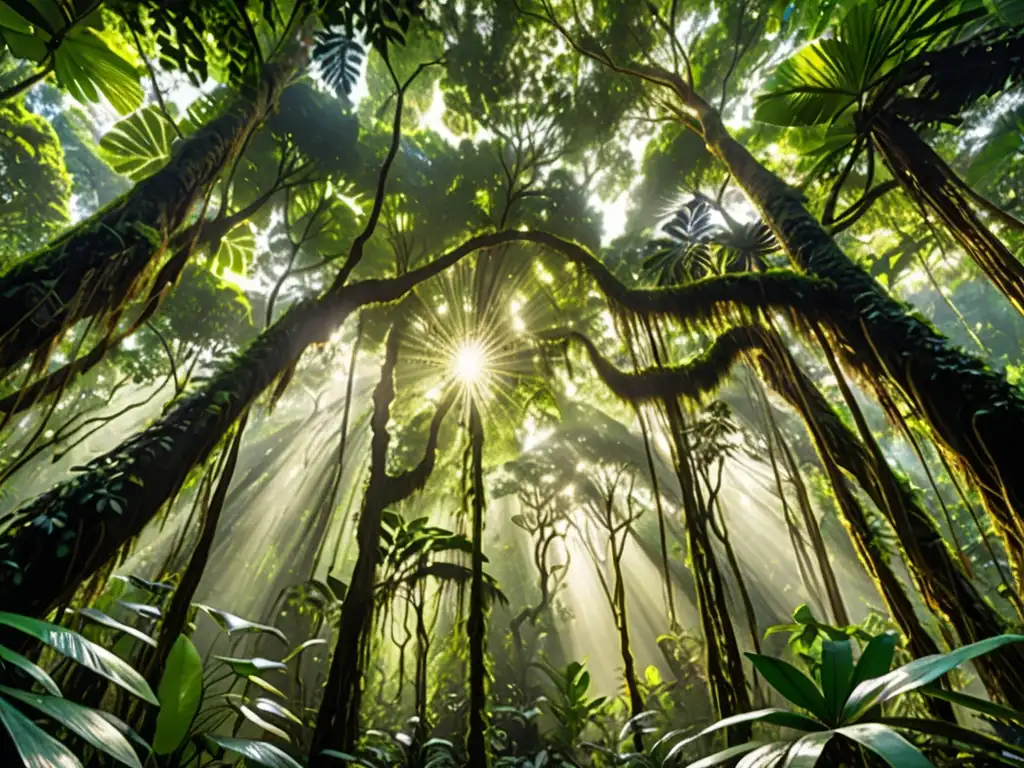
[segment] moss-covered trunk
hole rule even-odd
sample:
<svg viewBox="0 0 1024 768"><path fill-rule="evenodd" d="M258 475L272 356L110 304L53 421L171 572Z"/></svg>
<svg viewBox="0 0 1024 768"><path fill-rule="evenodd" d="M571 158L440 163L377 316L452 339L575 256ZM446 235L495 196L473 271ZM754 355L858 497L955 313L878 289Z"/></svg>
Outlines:
<svg viewBox="0 0 1024 768"><path fill-rule="evenodd" d="M301 67L305 51L296 45L288 55L266 66L255 91L177 146L167 166L135 186L132 190L38 252L19 261L0 276L0 294L5 305L0 317L0 375L32 355L45 356L62 333L81 319L111 313L145 287L147 276L174 236L259 125L275 109L282 90Z"/></svg>
<svg viewBox="0 0 1024 768"><path fill-rule="evenodd" d="M897 117L883 111L871 123L871 137L889 170L910 198L921 207L922 215L934 214L985 275L1018 311L1024 314L1024 266L983 222L972 204L970 189L912 127Z"/></svg>
<svg viewBox="0 0 1024 768"><path fill-rule="evenodd" d="M472 566L469 613L467 627L470 654L469 667L469 712L466 748L470 765L486 768L488 763L485 734L486 682L485 650L486 644L486 625L484 597L483 551L482 547L485 504L483 476L483 457L484 437L483 424L477 404L473 401L470 414L472 521Z"/></svg>
<svg viewBox="0 0 1024 768"><path fill-rule="evenodd" d="M892 385L902 397L914 405L944 446L954 454L980 490L1007 549L1019 587L1024 574L1024 532L1020 516L1024 506L1024 474L1019 471L1017 442L1024 429L1024 398L1016 387L976 358L960 350L907 307L888 295L867 273L851 261L804 206L799 194L761 164L729 134L715 111L694 96L680 80L677 86L699 113L707 147L720 158L762 216L794 263L813 275L833 281L849 301L837 301L822 309L830 329L836 335L844 361L878 386Z"/></svg>
<svg viewBox="0 0 1024 768"><path fill-rule="evenodd" d="M942 536L931 516L906 481L896 476L886 461L875 461L869 451L777 341L769 340L759 366L767 382L801 414L806 422L816 424L815 438L835 463L852 476L880 510L887 510L897 502L904 513L890 515L890 521L901 543L918 590L931 608L952 625L962 643L966 644L1004 633L1009 629L1007 623L977 590ZM993 698L1019 709L1024 707L1024 653L1014 645L976 661L980 678ZM901 497L894 502L887 497L884 481Z"/></svg>
<svg viewBox="0 0 1024 768"><path fill-rule="evenodd" d="M410 496L422 487L433 471L440 427L453 402L453 396L449 393L438 406L431 423L424 457L416 467L398 476L393 476L386 472L390 437L387 427L395 394L394 371L398 357L400 332L394 327L389 335L380 380L373 394L374 409L371 421L371 460L370 475L357 530L358 555L340 613L338 638L316 724L310 754L310 765L314 768L335 764L333 758L320 756L323 750L353 752L358 740L363 674L375 607L374 587L379 554L383 514L388 507Z"/></svg>
<svg viewBox="0 0 1024 768"><path fill-rule="evenodd" d="M709 689L716 716L723 718L751 711L751 704L746 685L741 654L733 625L729 616L726 589L708 536L707 515L698 494L697 479L692 468L681 409L672 398L664 401L675 448L675 463L682 493L684 521L691 570L697 593L697 601L706 651L706 670ZM750 725L745 723L727 729L727 741L730 746L744 743L751 738Z"/></svg>

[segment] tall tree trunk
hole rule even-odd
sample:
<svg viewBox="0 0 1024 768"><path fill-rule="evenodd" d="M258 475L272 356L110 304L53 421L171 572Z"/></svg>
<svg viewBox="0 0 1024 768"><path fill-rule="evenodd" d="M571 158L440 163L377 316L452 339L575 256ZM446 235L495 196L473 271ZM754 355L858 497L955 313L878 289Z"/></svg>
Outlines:
<svg viewBox="0 0 1024 768"><path fill-rule="evenodd" d="M853 477L880 510L886 511L897 505L900 511L888 516L904 549L912 577L929 607L952 625L962 643L968 643L1005 633L1009 628L1008 624L977 590L942 536L929 513L904 480L896 476L884 458L870 450L851 430L783 347L780 340L766 340L766 354L760 357L759 366L767 382L800 413L810 428L812 420L817 426L816 442L820 439L819 452L825 452L840 467ZM1024 707L1024 652L1013 645L975 662L980 678L993 698L1018 709ZM855 419L864 422L854 401Z"/></svg>
<svg viewBox="0 0 1024 768"><path fill-rule="evenodd" d="M669 76L673 88L697 111L708 148L719 157L760 213L794 263L815 276L832 280L850 300L822 307L846 363L876 386L893 385L902 397L915 405L946 449L950 450L978 487L1003 540L1020 590L1024 573L1024 528L1020 517L1024 507L1024 473L1020 473L1016 444L1024 429L1024 399L1018 389L978 359L951 345L946 338L892 297L846 255L804 206L798 193L762 165L727 132L717 112L699 98L678 76Z"/></svg>
<svg viewBox="0 0 1024 768"><path fill-rule="evenodd" d="M486 768L488 761L485 736L486 678L485 654L486 632L483 567L484 559L482 546L485 503L483 476L483 458L484 436L483 425L477 404L474 400L470 406L470 426L472 477L472 566L469 613L467 627L470 656L469 673L469 717L466 747L470 765Z"/></svg>
<svg viewBox="0 0 1024 768"><path fill-rule="evenodd" d="M333 758L321 756L324 749L353 752L358 739L362 681L374 611L374 590L383 514L388 507L410 496L422 487L433 471L440 427L453 402L453 393L449 393L438 406L432 420L424 457L416 467L398 476L392 476L386 471L390 436L387 427L395 394L394 371L398 357L400 333L396 327L391 329L380 381L373 394L374 408L371 424L372 435L370 477L357 530L358 552L356 563L341 609L338 638L311 745L310 766L333 765Z"/></svg>
<svg viewBox="0 0 1024 768"><path fill-rule="evenodd" d="M132 190L34 255L17 263L0 276L0 296L4 296L4 310L0 315L0 376L33 354L44 360L58 337L79 320L111 313L144 288L148 272L177 232L253 133L276 107L282 91L303 65L306 50L296 43L289 54L267 65L252 95L238 100L224 116L216 119L182 142L175 150L169 163L154 175L138 183Z"/></svg>
<svg viewBox="0 0 1024 768"><path fill-rule="evenodd" d="M668 413L670 429L675 446L676 469L683 498L685 531L692 573L697 590L698 606L706 648L708 684L716 716L722 718L750 711L751 704L747 690L741 654L733 626L729 617L726 592L707 531L706 513L698 496L697 480L693 473L681 409L674 399L666 398L663 402ZM744 743L751 738L751 725L744 723L727 729L727 741L730 746Z"/></svg>
<svg viewBox="0 0 1024 768"><path fill-rule="evenodd" d="M264 390L287 373L310 344L327 342L331 334L351 313L366 305L395 301L424 280L443 271L469 253L510 240L515 232L475 237L426 266L396 278L368 280L328 290L321 298L297 303L244 351L233 363L198 390L180 401L162 419L89 464L86 470L26 504L9 517L0 548L0 610L43 616L133 539L179 489L193 467L201 463L229 429ZM109 492L114 492L117 505L98 503ZM22 589L21 583L32 583L32 590Z"/></svg>
<svg viewBox="0 0 1024 768"><path fill-rule="evenodd" d="M621 566L621 549L620 555L613 563L615 574L614 610L616 627L619 635L620 654L623 662L623 674L630 705L630 720L637 718L644 710L644 701L641 695L631 644L628 619L624 575ZM634 723L633 732L633 744L638 753L643 751L642 723ZM628 531L623 535L629 536Z"/></svg>

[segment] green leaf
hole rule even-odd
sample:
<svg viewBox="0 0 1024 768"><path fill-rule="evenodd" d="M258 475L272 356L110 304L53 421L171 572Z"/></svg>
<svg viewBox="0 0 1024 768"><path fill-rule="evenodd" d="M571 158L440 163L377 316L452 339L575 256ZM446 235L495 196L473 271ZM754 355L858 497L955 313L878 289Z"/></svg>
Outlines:
<svg viewBox="0 0 1024 768"><path fill-rule="evenodd" d="M63 696L59 688L46 671L22 655L0 644L0 660L19 668L35 680L50 694L57 697Z"/></svg>
<svg viewBox="0 0 1024 768"><path fill-rule="evenodd" d="M752 741L744 744L731 747L692 763L688 764L687 768L711 768L730 761L735 758L751 752L764 746L763 742ZM661 764L666 765L670 764L668 756ZM672 755L672 751L668 754Z"/></svg>
<svg viewBox="0 0 1024 768"><path fill-rule="evenodd" d="M894 632L887 632L871 639L862 652L854 669L850 684L851 689L854 689L867 679L879 677L887 673L892 663L898 638Z"/></svg>
<svg viewBox="0 0 1024 768"><path fill-rule="evenodd" d="M283 663L286 663L297 657L310 648L327 644L327 640L320 638L313 638L308 640L307 640L288 653L282 660Z"/></svg>
<svg viewBox="0 0 1024 768"><path fill-rule="evenodd" d="M26 768L82 768L80 761L65 747L45 732L0 696L0 721L8 732L14 745Z"/></svg>
<svg viewBox="0 0 1024 768"><path fill-rule="evenodd" d="M134 638L152 647L157 647L157 642L149 636L136 628L125 624L116 620L99 610L92 608L78 609L78 613L85 618L106 627L117 630Z"/></svg>
<svg viewBox="0 0 1024 768"><path fill-rule="evenodd" d="M937 737L947 741L952 741L971 746L975 750L981 750L1020 762L1024 757L1024 748L1011 744L978 730L965 728L951 723L923 718L892 718L880 718L878 723L889 727Z"/></svg>
<svg viewBox="0 0 1024 768"><path fill-rule="evenodd" d="M260 697L253 702L253 707L257 710L289 720L299 725L302 725L302 720L287 708L279 703L270 699Z"/></svg>
<svg viewBox="0 0 1024 768"><path fill-rule="evenodd" d="M1024 636L1009 634L986 639L943 654L930 655L913 661L881 677L865 680L856 687L844 707L843 719L848 722L855 720L874 706L933 682L961 664L988 653L1005 645L1024 641Z"/></svg>
<svg viewBox="0 0 1024 768"><path fill-rule="evenodd" d="M0 27L4 27L0 32L5 35L11 30L26 35L33 35L33 24L45 23L45 19L38 17L33 21L28 17L21 15L6 2L0 2ZM24 0L20 4L25 11L31 13L36 12L29 3Z"/></svg>
<svg viewBox="0 0 1024 768"><path fill-rule="evenodd" d="M154 693L143 677L124 661L112 653L81 636L77 633L47 622L15 614L0 612L0 624L12 627L27 634L48 645L58 652L68 657L146 701L155 705L159 704Z"/></svg>
<svg viewBox="0 0 1024 768"><path fill-rule="evenodd" d="M59 83L75 98L81 102L98 102L100 91L122 116L131 113L142 105L144 95L136 68L110 49L106 42L94 29L83 26L75 26L54 53L55 72Z"/></svg>
<svg viewBox="0 0 1024 768"><path fill-rule="evenodd" d="M238 658L219 656L215 656L214 658L227 664L235 674L244 677L251 676L269 670L286 670L287 666L283 662L275 661L260 657L244 658Z"/></svg>
<svg viewBox="0 0 1024 768"><path fill-rule="evenodd" d="M1000 705L990 701L959 692L948 691L936 685L931 685L921 688L920 692L926 696L947 701L951 703L983 714L993 718L1024 726L1024 712Z"/></svg>
<svg viewBox="0 0 1024 768"><path fill-rule="evenodd" d="M266 680L256 675L249 675L246 679L250 682L256 685L266 691L283 699L286 698L285 694Z"/></svg>
<svg viewBox="0 0 1024 768"><path fill-rule="evenodd" d="M153 743L153 751L159 755L172 754L186 738L203 699L203 667L200 655L191 640L182 633L176 640L168 657L158 688L160 707Z"/></svg>
<svg viewBox="0 0 1024 768"><path fill-rule="evenodd" d="M247 706L243 704L238 707L239 711L245 719L252 723L259 728L277 737L286 742L290 743L291 739L285 731L265 720Z"/></svg>
<svg viewBox="0 0 1024 768"><path fill-rule="evenodd" d="M226 750L243 756L248 760L268 768L302 768L299 763L277 747L266 742L215 736L207 734L206 738L213 743Z"/></svg>
<svg viewBox="0 0 1024 768"><path fill-rule="evenodd" d="M141 764L134 750L128 741L114 725L102 714L90 708L61 698L34 694L0 685L0 690L7 696L14 698L36 709L76 734L95 748L112 757L119 762L134 768L141 768Z"/></svg>
<svg viewBox="0 0 1024 768"><path fill-rule="evenodd" d="M847 697L851 690L851 677L853 670L852 648L849 640L837 641L829 641L822 642L822 659L820 672L822 691L829 714L833 721L837 720L841 713Z"/></svg>
<svg viewBox="0 0 1024 768"><path fill-rule="evenodd" d="M788 754L786 761L782 763L781 768L815 768L821 755L825 748L835 735L834 731L825 731L806 735L795 741Z"/></svg>
<svg viewBox="0 0 1024 768"><path fill-rule="evenodd" d="M170 157L172 143L174 139L173 127L162 111L154 106L147 106L115 124L101 139L98 146L100 157L115 171L128 177L137 182L151 175L164 166Z"/></svg>
<svg viewBox="0 0 1024 768"><path fill-rule="evenodd" d="M813 681L787 662L767 656L747 652L748 658L769 684L773 686L781 695L794 704L809 711L821 720L828 719L828 707L822 694L815 685Z"/></svg>
<svg viewBox="0 0 1024 768"><path fill-rule="evenodd" d="M251 227L248 222L244 222L235 228L221 239L219 247L212 260L212 271L216 274L222 274L226 269L243 276L247 274L248 268L254 257L257 245L255 236Z"/></svg>
<svg viewBox="0 0 1024 768"><path fill-rule="evenodd" d="M878 755L894 768L934 768L933 763L929 760L912 744L889 727L875 723L864 723L836 729L836 732L862 745Z"/></svg>
<svg viewBox="0 0 1024 768"><path fill-rule="evenodd" d="M998 17L1002 23L1007 26L1014 27L1024 24L1024 0L984 0L985 7L994 15Z"/></svg>
<svg viewBox="0 0 1024 768"><path fill-rule="evenodd" d="M229 636L239 633L269 633L275 635L284 643L288 643L287 637L281 630L275 627L250 621L225 611L202 604L197 604L198 607L213 618Z"/></svg>
<svg viewBox="0 0 1024 768"><path fill-rule="evenodd" d="M807 732L822 731L826 730L822 724L806 716L781 709L773 708L769 708L736 715L722 719L674 745L664 759L664 764L670 764L670 759L678 755L684 748L705 736L740 723L751 722L763 722L773 725L791 728Z"/></svg>

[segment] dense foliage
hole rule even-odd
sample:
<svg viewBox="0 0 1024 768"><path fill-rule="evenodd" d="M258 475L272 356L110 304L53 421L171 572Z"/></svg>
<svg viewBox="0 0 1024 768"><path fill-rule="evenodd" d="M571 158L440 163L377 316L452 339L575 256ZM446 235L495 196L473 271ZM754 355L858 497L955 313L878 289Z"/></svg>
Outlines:
<svg viewBox="0 0 1024 768"><path fill-rule="evenodd" d="M993 766L1024 762L1024 481L1017 454L1024 423L1024 288L1021 155L1024 150L1024 5L1018 0L86 0L0 0L0 758L4 765L160 768L251 764L272 768L500 766Z"/></svg>

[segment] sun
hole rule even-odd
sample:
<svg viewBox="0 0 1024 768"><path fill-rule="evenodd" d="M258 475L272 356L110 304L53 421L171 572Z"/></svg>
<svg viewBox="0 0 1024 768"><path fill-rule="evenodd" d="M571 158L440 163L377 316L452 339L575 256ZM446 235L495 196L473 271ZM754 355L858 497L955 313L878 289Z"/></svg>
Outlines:
<svg viewBox="0 0 1024 768"><path fill-rule="evenodd" d="M457 380L467 385L472 385L478 383L485 372L487 365L487 356L486 351L481 343L471 338L460 342L455 351L452 361L452 373Z"/></svg>

